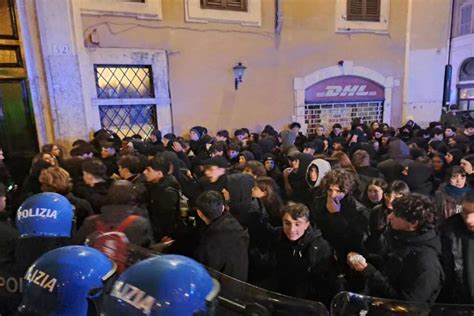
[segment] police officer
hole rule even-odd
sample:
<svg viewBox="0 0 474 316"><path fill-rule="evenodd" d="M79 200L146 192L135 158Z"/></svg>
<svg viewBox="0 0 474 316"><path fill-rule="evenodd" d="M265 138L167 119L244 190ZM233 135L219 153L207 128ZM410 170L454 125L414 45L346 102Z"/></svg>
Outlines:
<svg viewBox="0 0 474 316"><path fill-rule="evenodd" d="M22 301L18 309L17 315L70 316L84 316L94 314L98 315L98 306L94 303L100 299L105 282L115 274L115 264L99 251L93 248L82 246L67 246L50 251L38 258L25 274L25 284Z"/></svg>
<svg viewBox="0 0 474 316"><path fill-rule="evenodd" d="M104 308L106 316L119 315L129 316L138 315L162 316L171 315L212 315L216 306L217 296L220 290L219 283L211 277L204 267L192 259L177 255L164 255L144 260L132 266L119 277L112 286L112 290L105 298Z"/></svg>
<svg viewBox="0 0 474 316"><path fill-rule="evenodd" d="M22 279L29 266L38 258L45 253L49 251L69 244L73 225L73 208L69 201L62 195L55 193L39 193L28 198L22 203L17 212L16 221L19 237L16 243L16 247L14 255L10 260L2 262L0 266L0 314L9 315L15 310L21 299L22 283Z"/></svg>

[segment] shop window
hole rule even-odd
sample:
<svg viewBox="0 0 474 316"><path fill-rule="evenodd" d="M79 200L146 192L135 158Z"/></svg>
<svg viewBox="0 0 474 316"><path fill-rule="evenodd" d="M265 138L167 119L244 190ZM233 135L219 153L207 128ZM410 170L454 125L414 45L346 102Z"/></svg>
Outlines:
<svg viewBox="0 0 474 316"><path fill-rule="evenodd" d="M201 5L201 9L215 9L222 10L243 11L247 11L247 0L202 0L200 1Z"/></svg>
<svg viewBox="0 0 474 316"><path fill-rule="evenodd" d="M380 20L380 14L381 4L380 0L347 0L347 20L352 21L358 21L379 22Z"/></svg>
<svg viewBox="0 0 474 316"><path fill-rule="evenodd" d="M472 21L472 4L468 4L461 7L460 12L460 20L459 31L459 35L463 35L470 34L472 26L471 27Z"/></svg>
<svg viewBox="0 0 474 316"><path fill-rule="evenodd" d="M97 98L108 100L120 99L121 103L112 102L99 105L99 109L101 126L116 133L121 137L125 137L139 134L145 137L149 135L151 131L157 127L157 119L156 104L147 104L150 100L154 100L155 95L153 82L152 70L151 66L145 65L94 65L95 71Z"/></svg>

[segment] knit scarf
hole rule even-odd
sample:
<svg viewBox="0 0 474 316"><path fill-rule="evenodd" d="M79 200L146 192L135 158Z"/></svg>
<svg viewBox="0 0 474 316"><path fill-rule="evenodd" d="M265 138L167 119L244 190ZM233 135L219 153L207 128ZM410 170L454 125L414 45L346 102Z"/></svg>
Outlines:
<svg viewBox="0 0 474 316"><path fill-rule="evenodd" d="M450 184L449 184L447 185L446 186L446 190L447 194L453 197L458 198L462 196L470 190L470 187L466 186L462 187L464 188L459 188L454 186Z"/></svg>

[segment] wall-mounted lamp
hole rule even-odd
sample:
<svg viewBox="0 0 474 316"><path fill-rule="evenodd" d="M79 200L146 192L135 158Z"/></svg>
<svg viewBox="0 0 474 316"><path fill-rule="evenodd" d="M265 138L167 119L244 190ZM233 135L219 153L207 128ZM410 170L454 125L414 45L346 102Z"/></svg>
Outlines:
<svg viewBox="0 0 474 316"><path fill-rule="evenodd" d="M243 66L241 62L240 62L235 66L234 65L233 70L235 81L235 88L237 91L239 83L241 83L245 70L248 67Z"/></svg>

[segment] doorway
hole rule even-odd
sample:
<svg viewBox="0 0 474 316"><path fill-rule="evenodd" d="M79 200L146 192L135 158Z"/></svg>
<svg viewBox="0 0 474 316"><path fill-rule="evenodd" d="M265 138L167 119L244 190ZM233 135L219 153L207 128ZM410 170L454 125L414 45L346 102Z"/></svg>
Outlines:
<svg viewBox="0 0 474 316"><path fill-rule="evenodd" d="M34 122L34 116L31 105L29 95L27 76L21 42L21 35L18 25L17 14L14 0L0 0L0 18L2 22L0 25L0 146L3 150L5 155L5 161L13 179L17 184L21 184L25 176L28 174L33 156L38 152L38 142L36 130Z"/></svg>

